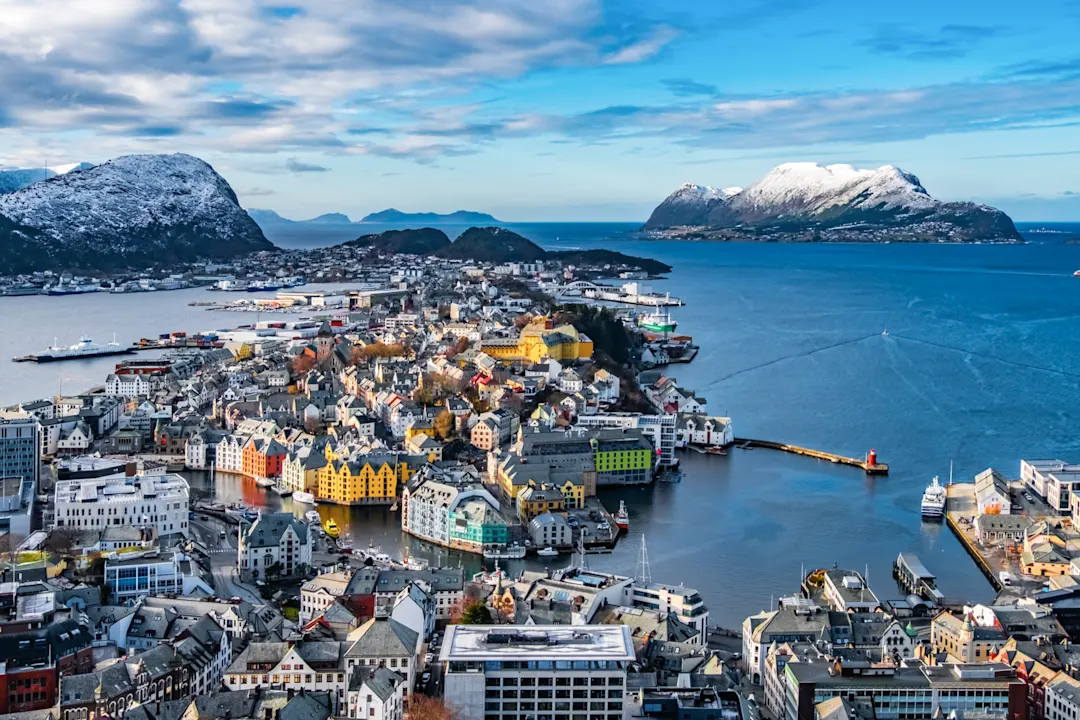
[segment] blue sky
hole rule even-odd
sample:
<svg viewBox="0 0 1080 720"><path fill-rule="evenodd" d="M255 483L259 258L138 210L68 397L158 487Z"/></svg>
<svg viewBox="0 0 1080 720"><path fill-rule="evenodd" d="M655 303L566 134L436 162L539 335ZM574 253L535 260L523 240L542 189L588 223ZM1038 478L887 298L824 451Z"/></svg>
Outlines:
<svg viewBox="0 0 1080 720"><path fill-rule="evenodd" d="M1080 220L1080 0L871 3L842 0L619 0L108 0L0 0L0 166L28 166L102 160L133 152L189 152L210 161L233 185L245 207L266 207L298 219L336 210L355 217L391 206L408 211L480 210L508 220L643 220L661 199L682 182L741 187L785 161L847 162L861 167L894 164L918 175L929 191L942 199L991 202L1021 220Z"/></svg>

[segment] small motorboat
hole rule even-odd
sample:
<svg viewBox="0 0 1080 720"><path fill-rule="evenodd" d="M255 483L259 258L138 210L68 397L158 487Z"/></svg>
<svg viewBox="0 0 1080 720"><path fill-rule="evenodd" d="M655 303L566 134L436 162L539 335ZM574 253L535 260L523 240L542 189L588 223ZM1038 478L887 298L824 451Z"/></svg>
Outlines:
<svg viewBox="0 0 1080 720"><path fill-rule="evenodd" d="M290 496L293 492L292 490L279 483L273 484L272 490L277 494L282 497Z"/></svg>
<svg viewBox="0 0 1080 720"><path fill-rule="evenodd" d="M537 551L537 555L541 557L553 557L559 555L558 551L553 548L549 546Z"/></svg>
<svg viewBox="0 0 1080 720"><path fill-rule="evenodd" d="M310 510L305 513L305 520L311 525L321 525L321 518L317 510ZM295 500L295 493L294 498Z"/></svg>
<svg viewBox="0 0 1080 720"><path fill-rule="evenodd" d="M303 504L315 504L315 498L312 493L301 491L294 491L292 494L293 501Z"/></svg>
<svg viewBox="0 0 1080 720"><path fill-rule="evenodd" d="M1080 270L1076 270L1073 274L1074 277L1080 277Z"/></svg>
<svg viewBox="0 0 1080 720"><path fill-rule="evenodd" d="M271 488L274 484L273 480L265 477L256 477L255 480L256 485L263 488Z"/></svg>

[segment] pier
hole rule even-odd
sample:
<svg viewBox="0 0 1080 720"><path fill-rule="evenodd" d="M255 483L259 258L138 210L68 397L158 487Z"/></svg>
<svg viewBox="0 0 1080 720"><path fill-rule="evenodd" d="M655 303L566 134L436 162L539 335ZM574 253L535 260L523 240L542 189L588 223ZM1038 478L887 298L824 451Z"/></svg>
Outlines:
<svg viewBox="0 0 1080 720"><path fill-rule="evenodd" d="M899 586L909 594L915 594L926 600L940 604L945 598L936 586L936 577L926 569L920 560L915 554L901 552L894 563L893 572Z"/></svg>
<svg viewBox="0 0 1080 720"><path fill-rule="evenodd" d="M841 464L859 468L870 475L887 475L890 467L885 463L878 462L874 450L870 451L865 459L859 459L778 442L763 440L740 438L735 438L734 445L742 449L760 448L771 449L828 461L837 464Z"/></svg>
<svg viewBox="0 0 1080 720"><path fill-rule="evenodd" d="M976 536L971 519L977 514L974 484L968 483L958 483L947 486L946 524L959 540L966 551L996 591L1000 592L1003 588L1000 578L991 566L991 559L976 545ZM996 562L1004 568L1008 567L1003 552ZM967 530L961 526L962 520Z"/></svg>

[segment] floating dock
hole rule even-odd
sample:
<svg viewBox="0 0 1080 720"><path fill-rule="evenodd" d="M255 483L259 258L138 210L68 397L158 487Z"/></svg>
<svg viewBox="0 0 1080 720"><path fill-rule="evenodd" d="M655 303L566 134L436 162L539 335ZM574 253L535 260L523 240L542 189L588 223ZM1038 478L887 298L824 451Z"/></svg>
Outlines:
<svg viewBox="0 0 1080 720"><path fill-rule="evenodd" d="M865 459L858 459L788 444L764 440L741 438L735 438L734 445L742 449L759 448L771 449L814 458L859 468L870 475L887 475L890 467L885 463L878 462L875 451L871 450Z"/></svg>

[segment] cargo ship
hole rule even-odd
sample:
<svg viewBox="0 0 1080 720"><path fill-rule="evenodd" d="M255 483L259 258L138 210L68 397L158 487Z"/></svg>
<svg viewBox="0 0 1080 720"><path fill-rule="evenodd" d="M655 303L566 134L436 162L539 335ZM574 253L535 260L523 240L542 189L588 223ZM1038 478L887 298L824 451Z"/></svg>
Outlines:
<svg viewBox="0 0 1080 720"><path fill-rule="evenodd" d="M638 323L641 328L652 332L661 333L669 333L674 332L678 323L671 318L670 313L658 311L641 317Z"/></svg>
<svg viewBox="0 0 1080 720"><path fill-rule="evenodd" d="M25 356L12 358L14 362L49 362L82 359L107 356L132 354L135 350L128 346L124 346L114 341L105 345L95 344L89 337L83 336L77 344L66 347L61 347L55 344L42 352Z"/></svg>

